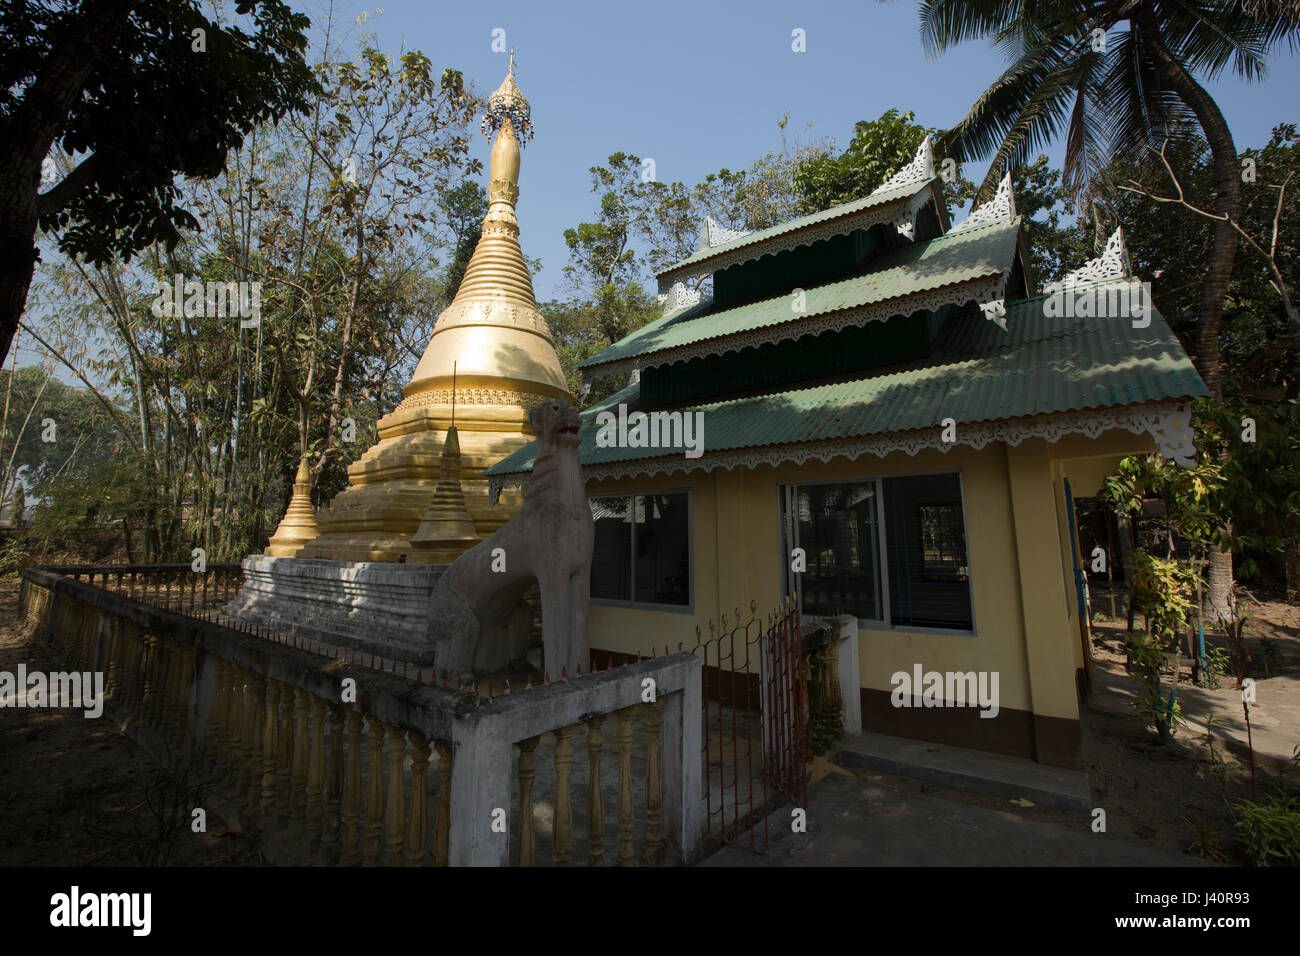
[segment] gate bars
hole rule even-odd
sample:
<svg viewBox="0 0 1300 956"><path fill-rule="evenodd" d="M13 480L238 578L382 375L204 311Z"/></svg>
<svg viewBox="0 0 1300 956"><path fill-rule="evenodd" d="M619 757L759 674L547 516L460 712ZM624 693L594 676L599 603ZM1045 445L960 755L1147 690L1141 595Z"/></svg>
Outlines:
<svg viewBox="0 0 1300 956"><path fill-rule="evenodd" d="M804 717L806 695L798 608L791 598L767 615L766 622L756 616L742 624L738 608L735 625L728 629L727 615L721 615L721 632L715 636L715 624L709 621L710 638L703 639L697 626L697 644L694 650L704 663L703 772L705 787L705 838L764 852L768 842L769 785L799 807L806 807L806 747Z"/></svg>

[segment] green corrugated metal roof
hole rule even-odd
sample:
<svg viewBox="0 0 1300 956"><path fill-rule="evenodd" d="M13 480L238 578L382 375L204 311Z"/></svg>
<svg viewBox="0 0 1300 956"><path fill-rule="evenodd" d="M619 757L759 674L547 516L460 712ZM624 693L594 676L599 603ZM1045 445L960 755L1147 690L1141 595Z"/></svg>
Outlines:
<svg viewBox="0 0 1300 956"><path fill-rule="evenodd" d="M911 198L936 181L934 176L921 181L902 186L828 209L747 234L717 245L700 250L691 256L672 265L657 274L663 276L721 255L780 236L837 219L852 216L872 208Z"/></svg>
<svg viewBox="0 0 1300 956"><path fill-rule="evenodd" d="M717 338L792 322L804 321L829 313L858 308L1001 274L1009 268L1014 258L1021 219L1016 219L945 235L878 258L868 273L806 290L805 312L793 313L789 294L709 315L707 302L669 315L643 327L580 364L583 369Z"/></svg>
<svg viewBox="0 0 1300 956"><path fill-rule="evenodd" d="M1045 295L1007 304L1007 330L1000 329L973 309L950 320L928 359L878 375L849 381L686 407L682 411L704 411L704 452L875 435L938 426L946 416L962 424L1202 396L1209 393L1162 317L1153 311L1149 328L1137 329L1127 319L1050 317L1044 313ZM627 402L629 412L645 408L638 403L639 386L633 385L583 413L580 454L584 466L665 456L665 449L597 447L595 414ZM487 470L486 475L513 474L530 470L535 446L530 444Z"/></svg>

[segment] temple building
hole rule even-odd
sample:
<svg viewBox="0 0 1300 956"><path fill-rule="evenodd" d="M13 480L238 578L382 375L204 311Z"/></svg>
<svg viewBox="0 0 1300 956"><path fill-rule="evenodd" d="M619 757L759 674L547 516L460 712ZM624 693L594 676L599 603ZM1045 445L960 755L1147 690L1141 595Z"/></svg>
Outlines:
<svg viewBox="0 0 1300 956"><path fill-rule="evenodd" d="M479 240L452 304L442 313L399 406L378 422L379 441L348 469L349 486L314 515L319 534L303 545L299 527L270 554L349 561L405 561L438 484L443 446L453 416L458 432L464 496L477 536L485 537L503 524L520 504L517 496L506 498L505 507L489 507L487 484L479 472L532 440L527 410L543 400L569 394L547 325L536 305L531 279L521 252L516 211L521 146L532 137L530 106L515 83L513 53L507 77L489 99L482 132L493 139L490 162L489 205Z"/></svg>
<svg viewBox="0 0 1300 956"><path fill-rule="evenodd" d="M598 660L695 644L698 625L754 604L764 610L793 595L805 616L847 613L856 617L863 729L1006 753L1073 768L1081 764L1080 708L1090 685L1091 661L1072 496L1091 496L1122 456L1158 451L1185 464L1192 455L1189 401L1207 393L1184 351L1131 273L1120 232L1087 267L1042 290L1036 286L1008 176L993 197L952 228L927 140L907 168L857 201L752 233L725 232L706 220L698 252L659 275L663 316L584 362L584 377L625 376L628 386L583 412L580 455L597 532L591 582L590 643ZM997 715L951 700L917 709L897 706L896 675L921 672L996 674ZM526 484L534 450L524 446L486 471L494 492Z"/></svg>

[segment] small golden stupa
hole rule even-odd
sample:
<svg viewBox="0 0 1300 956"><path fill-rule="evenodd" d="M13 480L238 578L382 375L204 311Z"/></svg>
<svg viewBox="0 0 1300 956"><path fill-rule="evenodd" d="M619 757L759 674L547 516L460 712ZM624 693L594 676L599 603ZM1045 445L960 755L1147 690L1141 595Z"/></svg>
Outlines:
<svg viewBox="0 0 1300 956"><path fill-rule="evenodd" d="M293 486L293 493L284 517L269 541L265 555L279 557L294 557L304 545L319 536L310 497L311 487L310 469L305 455L300 461Z"/></svg>
<svg viewBox="0 0 1300 956"><path fill-rule="evenodd" d="M515 82L513 50L507 77L489 99L481 129L493 142L490 162L489 205L480 238L452 304L440 316L427 347L397 409L378 422L380 440L348 469L349 486L315 516L321 533L297 556L355 561L414 560L411 540L429 507L440 477L440 457L454 409L464 471L464 499L477 534L485 537L506 522L522 502L518 494L502 494L499 506L489 505L487 481L479 477L484 469L533 440L527 414L532 406L560 395L570 397L547 324L537 307L530 277L519 245L516 212L521 144L532 137L530 108Z"/></svg>
<svg viewBox="0 0 1300 956"><path fill-rule="evenodd" d="M411 539L410 563L450 563L480 540L465 503L461 481L461 464L457 427L451 424L445 439L440 463L441 472L437 488L419 526Z"/></svg>

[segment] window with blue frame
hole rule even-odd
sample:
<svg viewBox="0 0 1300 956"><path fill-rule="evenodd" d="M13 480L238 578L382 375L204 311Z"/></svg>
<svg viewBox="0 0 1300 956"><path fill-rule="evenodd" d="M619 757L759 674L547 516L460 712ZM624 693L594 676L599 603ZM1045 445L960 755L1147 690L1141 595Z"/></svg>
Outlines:
<svg viewBox="0 0 1300 956"><path fill-rule="evenodd" d="M973 627L969 566L960 477L954 473L827 483L789 485L782 492L787 556L793 548L802 548L806 569L790 573L788 590L798 593L805 613L850 613L866 621L902 628L933 628L970 631Z"/></svg>

